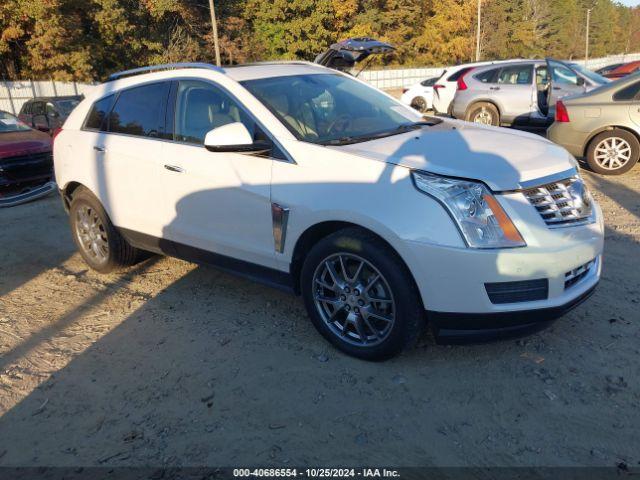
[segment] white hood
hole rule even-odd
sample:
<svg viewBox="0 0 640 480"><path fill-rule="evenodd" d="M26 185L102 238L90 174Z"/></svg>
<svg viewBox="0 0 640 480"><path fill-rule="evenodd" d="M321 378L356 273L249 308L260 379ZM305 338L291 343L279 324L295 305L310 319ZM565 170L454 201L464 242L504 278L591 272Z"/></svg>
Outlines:
<svg viewBox="0 0 640 480"><path fill-rule="evenodd" d="M329 147L376 160L442 175L480 180L487 184L494 191L516 190L522 188L522 183L527 182L575 168L577 164L566 150L536 135L502 128L480 126L464 122L446 121L439 124L404 134L396 135L362 143L336 147Z"/></svg>

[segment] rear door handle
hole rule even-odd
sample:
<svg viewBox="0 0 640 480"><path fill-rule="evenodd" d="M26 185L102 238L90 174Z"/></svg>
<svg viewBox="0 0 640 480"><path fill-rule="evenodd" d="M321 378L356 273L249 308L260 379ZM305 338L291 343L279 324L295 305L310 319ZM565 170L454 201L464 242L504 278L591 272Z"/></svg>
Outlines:
<svg viewBox="0 0 640 480"><path fill-rule="evenodd" d="M166 169L173 172L179 173L183 173L184 171L185 170L181 167L173 165L169 165L165 164L164 167Z"/></svg>
<svg viewBox="0 0 640 480"><path fill-rule="evenodd" d="M95 151L103 153L106 150L104 146L94 146L93 148Z"/></svg>

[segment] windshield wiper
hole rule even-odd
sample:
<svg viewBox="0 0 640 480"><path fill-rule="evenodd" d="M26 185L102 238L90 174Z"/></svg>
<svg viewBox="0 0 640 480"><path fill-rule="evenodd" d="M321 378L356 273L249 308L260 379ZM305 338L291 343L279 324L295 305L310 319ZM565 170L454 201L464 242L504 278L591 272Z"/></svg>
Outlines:
<svg viewBox="0 0 640 480"><path fill-rule="evenodd" d="M441 122L435 121L428 121L420 121L405 123L400 125L394 129L375 133L367 135L355 136L346 136L325 141L318 142L319 144L336 146L345 145L364 142L377 139L395 135L407 132L421 128L425 126L432 126Z"/></svg>

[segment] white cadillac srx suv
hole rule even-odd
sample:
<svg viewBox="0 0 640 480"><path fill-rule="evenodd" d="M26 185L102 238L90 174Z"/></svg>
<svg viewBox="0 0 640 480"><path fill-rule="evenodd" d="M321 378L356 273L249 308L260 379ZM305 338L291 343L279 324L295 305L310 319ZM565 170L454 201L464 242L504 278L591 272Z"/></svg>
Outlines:
<svg viewBox="0 0 640 480"><path fill-rule="evenodd" d="M415 341L425 323L430 324L438 338L454 340L470 336L520 333L546 324L586 298L599 282L603 244L603 215L578 174L576 161L562 148L534 135L450 120L426 118L387 95L346 74L301 61L219 68L206 64L163 65L118 73L90 92L69 117L54 143L55 173L77 247L87 264L102 273L133 263L144 250L210 264L302 294L312 323L325 338L346 353L372 361L391 357Z"/></svg>

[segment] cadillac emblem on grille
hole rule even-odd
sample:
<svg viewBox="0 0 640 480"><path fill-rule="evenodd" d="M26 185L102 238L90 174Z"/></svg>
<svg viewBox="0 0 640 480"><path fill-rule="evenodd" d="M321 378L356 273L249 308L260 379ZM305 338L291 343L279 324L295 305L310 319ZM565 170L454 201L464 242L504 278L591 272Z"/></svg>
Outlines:
<svg viewBox="0 0 640 480"><path fill-rule="evenodd" d="M593 219L593 202L586 186L580 177L576 176L564 180L525 190L524 194L539 213L547 225L557 227L588 223Z"/></svg>

